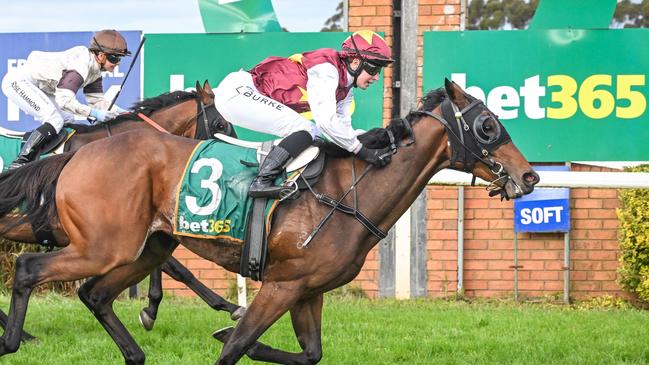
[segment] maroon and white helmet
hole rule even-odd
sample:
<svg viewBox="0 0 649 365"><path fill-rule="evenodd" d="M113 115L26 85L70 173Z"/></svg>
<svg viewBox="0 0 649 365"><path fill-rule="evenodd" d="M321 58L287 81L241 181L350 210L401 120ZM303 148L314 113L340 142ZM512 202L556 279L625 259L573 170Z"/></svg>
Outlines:
<svg viewBox="0 0 649 365"><path fill-rule="evenodd" d="M343 57L358 57L369 62L384 66L385 66L395 61L391 57L391 50L384 39L378 34L370 30L362 30L354 33L342 42L340 54Z"/></svg>

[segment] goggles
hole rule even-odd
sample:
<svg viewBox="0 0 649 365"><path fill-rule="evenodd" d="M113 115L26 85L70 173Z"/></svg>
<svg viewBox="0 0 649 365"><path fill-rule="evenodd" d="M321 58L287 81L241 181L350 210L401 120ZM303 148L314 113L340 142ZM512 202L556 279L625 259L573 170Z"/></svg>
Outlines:
<svg viewBox="0 0 649 365"><path fill-rule="evenodd" d="M106 54L106 56L107 60L113 64L119 64L123 56L119 55L111 54Z"/></svg>
<svg viewBox="0 0 649 365"><path fill-rule="evenodd" d="M364 64L363 68L370 76L374 76L380 73L382 68L382 66L377 65L367 61Z"/></svg>

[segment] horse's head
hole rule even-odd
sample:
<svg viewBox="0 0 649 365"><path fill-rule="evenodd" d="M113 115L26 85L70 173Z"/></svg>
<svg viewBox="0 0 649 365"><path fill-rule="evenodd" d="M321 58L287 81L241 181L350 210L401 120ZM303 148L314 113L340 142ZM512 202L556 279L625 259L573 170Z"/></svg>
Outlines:
<svg viewBox="0 0 649 365"><path fill-rule="evenodd" d="M197 119L196 139L203 139L212 138L215 133L221 133L229 136L236 137L236 133L231 123L227 122L217 110L214 102L215 98L215 94L207 80L205 80L202 88L197 80L196 85L196 96L199 107L199 113L204 117Z"/></svg>
<svg viewBox="0 0 649 365"><path fill-rule="evenodd" d="M451 168L466 171L492 183L490 195L492 196L500 194L503 199L516 198L532 192L535 184L539 183L539 177L512 141L510 136L496 115L491 112L481 101L468 94L455 83L447 79L444 84L448 97L438 107L438 112L447 130L451 160Z"/></svg>

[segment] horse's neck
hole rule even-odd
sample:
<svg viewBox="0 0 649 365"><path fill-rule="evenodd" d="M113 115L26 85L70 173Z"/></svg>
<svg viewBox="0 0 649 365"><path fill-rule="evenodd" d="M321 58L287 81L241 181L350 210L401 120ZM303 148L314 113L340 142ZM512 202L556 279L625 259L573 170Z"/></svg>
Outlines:
<svg viewBox="0 0 649 365"><path fill-rule="evenodd" d="M359 201L363 201L365 207L363 211L375 223L385 230L394 225L401 215L410 207L417 197L426 186L433 174L443 167L448 160L444 127L429 120L423 120L413 126L416 137L416 143L408 147L403 147L392 157L392 161L386 168L374 171L366 177L367 181L358 189Z"/></svg>
<svg viewBox="0 0 649 365"><path fill-rule="evenodd" d="M188 136L187 133L191 128L196 118L196 107L193 102L193 100L189 100L167 108L162 110L153 112L150 117L155 123L159 125L167 131L172 134L181 136L182 135Z"/></svg>

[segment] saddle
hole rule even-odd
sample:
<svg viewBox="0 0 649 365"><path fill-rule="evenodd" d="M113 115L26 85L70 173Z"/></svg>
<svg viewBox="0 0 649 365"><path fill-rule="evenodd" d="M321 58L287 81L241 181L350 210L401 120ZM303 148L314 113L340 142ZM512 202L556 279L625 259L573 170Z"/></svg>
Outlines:
<svg viewBox="0 0 649 365"><path fill-rule="evenodd" d="M240 269L240 274L257 281L261 281L268 255L267 242L267 235L270 230L264 216L264 210L267 204L267 198L258 198L253 201L253 207L250 214L242 251ZM325 164L325 153L320 153L320 147L311 146L288 164L285 169L285 184L287 191L280 200L280 202L286 199L294 199L298 197L300 190L304 190L317 183ZM269 152L280 140L264 142L254 142L241 140L216 133L215 137L223 142L249 148L257 149L257 160L260 165Z"/></svg>

